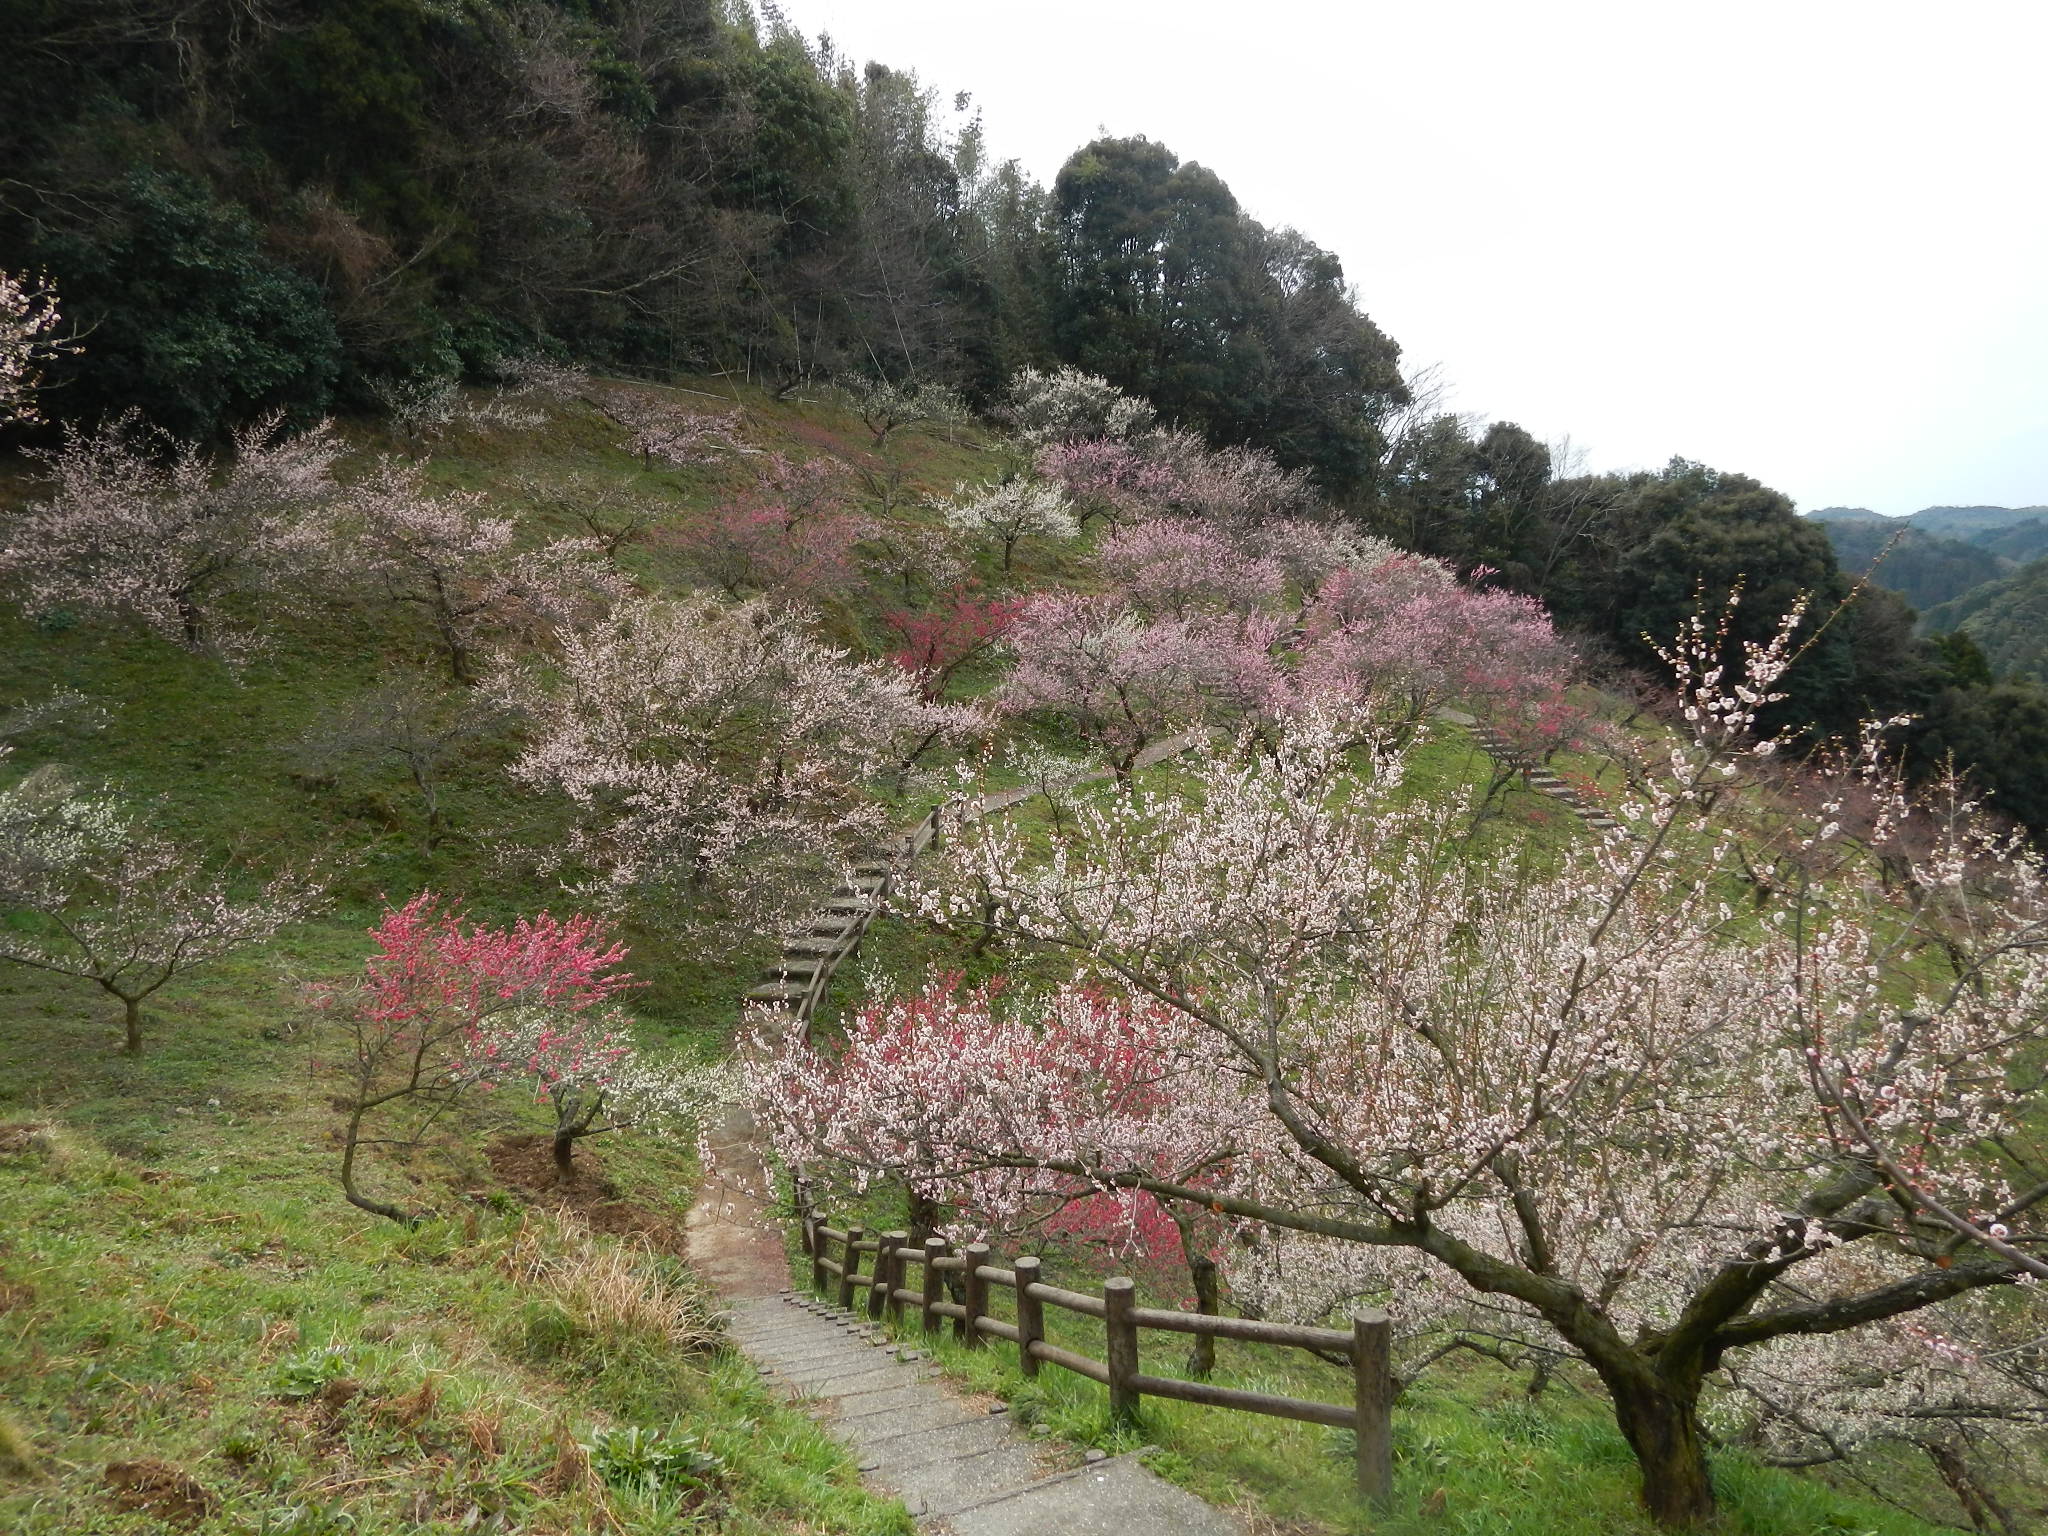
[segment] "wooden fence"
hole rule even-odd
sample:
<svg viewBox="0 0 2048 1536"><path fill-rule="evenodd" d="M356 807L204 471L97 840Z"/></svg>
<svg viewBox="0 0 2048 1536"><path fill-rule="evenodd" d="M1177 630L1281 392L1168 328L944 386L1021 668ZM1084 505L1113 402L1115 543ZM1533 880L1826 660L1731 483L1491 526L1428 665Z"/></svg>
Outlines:
<svg viewBox="0 0 2048 1536"><path fill-rule="evenodd" d="M991 1337L1016 1345L1021 1371L1034 1377L1047 1362L1105 1385L1113 1415L1128 1420L1146 1395L1354 1430L1357 1486L1367 1497L1384 1501L1391 1487L1389 1319L1379 1310L1358 1313L1348 1332L1137 1306L1132 1279L1106 1279L1097 1295L1044 1284L1039 1258L1024 1255L1007 1268L992 1265L987 1244L970 1244L954 1254L945 1240L934 1236L913 1248L905 1231L870 1233L857 1226L841 1230L806 1217L802 1231L814 1289L850 1312L860 1291L868 1317L902 1324L908 1308L915 1308L924 1333L936 1334L949 1319L955 1339L974 1349ZM1344 1356L1353 1368L1353 1402L1344 1406L1144 1374L1140 1364L1139 1335L1145 1330L1243 1340ZM1047 1307L1101 1320L1106 1334L1102 1361L1047 1342L1044 1321ZM1015 1294L1015 1324L990 1314L991 1290L1007 1289ZM946 1276L959 1275L961 1302L949 1299ZM867 1273L861 1273L864 1255L874 1255ZM908 1284L913 1267L919 1271L916 1287Z"/></svg>

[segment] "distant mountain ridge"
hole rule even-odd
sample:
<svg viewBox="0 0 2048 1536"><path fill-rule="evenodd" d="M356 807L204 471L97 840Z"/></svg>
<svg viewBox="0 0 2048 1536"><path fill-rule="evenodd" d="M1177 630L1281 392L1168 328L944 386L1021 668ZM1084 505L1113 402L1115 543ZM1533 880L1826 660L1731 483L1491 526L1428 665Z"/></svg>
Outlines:
<svg viewBox="0 0 2048 1536"><path fill-rule="evenodd" d="M1931 506L1904 517L1895 517L1856 507L1831 507L1816 509L1806 515L1813 520L1824 522L1872 522L1890 527L1909 526L1934 535L1964 538L1990 531L2007 529L2030 520L2048 519L2048 504L2024 507L1964 506Z"/></svg>
<svg viewBox="0 0 2048 1536"><path fill-rule="evenodd" d="M1923 629L1942 633L1959 626L1966 613L1974 616L1982 605L1956 608L1979 589L2012 577L2019 568L2048 555L2048 507L1933 506L1904 517L1885 516L1864 508L1828 506L1807 515L1825 526L1841 567L1859 574L1890 547L1875 577L1877 584L1898 592L1923 613Z"/></svg>

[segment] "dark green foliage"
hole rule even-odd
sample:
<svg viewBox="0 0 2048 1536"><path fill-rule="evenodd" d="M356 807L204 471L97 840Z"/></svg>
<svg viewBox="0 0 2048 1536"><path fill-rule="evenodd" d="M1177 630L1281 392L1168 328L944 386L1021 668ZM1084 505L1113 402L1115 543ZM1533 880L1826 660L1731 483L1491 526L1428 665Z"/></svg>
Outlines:
<svg viewBox="0 0 2048 1536"><path fill-rule="evenodd" d="M427 180L435 58L428 45L435 25L419 0L338 0L323 7L309 25L275 31L250 64L246 104L257 139L293 181L335 188L360 214L384 228L418 237L432 230L445 215Z"/></svg>
<svg viewBox="0 0 2048 1536"><path fill-rule="evenodd" d="M1989 687L1952 687L1943 691L1928 711L1912 750L1914 766L1922 772L1937 771L1952 761L1978 787L1991 793L1991 806L2037 832L2048 829L2048 692L2028 684L2005 684Z"/></svg>
<svg viewBox="0 0 2048 1536"><path fill-rule="evenodd" d="M1931 610L1926 616L1926 627L1936 632L1967 630L2001 677L2048 681L2048 559L2038 560L1996 580L1979 585L1961 597Z"/></svg>
<svg viewBox="0 0 2048 1536"><path fill-rule="evenodd" d="M1876 584L1897 592L1923 613L2005 573L2011 565L1990 550L1962 540L1930 534L1900 523L1842 519L1823 522L1843 571L1859 576L1883 556L1872 577Z"/></svg>
<svg viewBox="0 0 2048 1536"><path fill-rule="evenodd" d="M1379 422L1408 396L1398 372L1398 349L1351 301L1338 260L1293 230L1272 232L1245 216L1221 178L1150 140L1100 139L1074 154L1054 181L1052 210L1061 265L1051 327L1059 357L1151 400L1165 418L1200 428L1220 442L1258 442L1288 467L1309 469L1328 493L1343 498L1369 490L1383 443Z"/></svg>
<svg viewBox="0 0 2048 1536"><path fill-rule="evenodd" d="M1930 644L1935 657L1945 669L1949 684L1958 687L1989 687L1995 681L1989 660L1982 649L1965 630L1951 633L1934 637Z"/></svg>
<svg viewBox="0 0 2048 1536"><path fill-rule="evenodd" d="M265 254L253 223L240 209L213 201L202 184L180 173L140 169L109 191L98 212L76 228L48 236L34 254L60 275L67 315L87 335L84 350L51 371L56 400L74 418L101 419L134 407L177 436L204 439L265 411L278 410L301 422L325 411L342 353L334 324L315 285Z"/></svg>

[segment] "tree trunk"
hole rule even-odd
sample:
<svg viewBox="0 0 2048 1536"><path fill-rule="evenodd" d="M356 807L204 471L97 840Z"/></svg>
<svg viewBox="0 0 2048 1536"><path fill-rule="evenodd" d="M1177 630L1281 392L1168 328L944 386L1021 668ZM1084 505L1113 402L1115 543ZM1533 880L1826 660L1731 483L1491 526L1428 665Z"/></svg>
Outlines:
<svg viewBox="0 0 2048 1536"><path fill-rule="evenodd" d="M1196 1312L1206 1316L1217 1316L1220 1312L1217 1266L1209 1257L1189 1250L1188 1263L1196 1300ZM1188 1374L1196 1379L1207 1379L1214 1371L1216 1355L1214 1335L1196 1335L1187 1363ZM1187 1247L1185 1236L1182 1243L1185 1251Z"/></svg>
<svg viewBox="0 0 2048 1536"><path fill-rule="evenodd" d="M1696 1408L1697 1383L1690 1392L1674 1393L1669 1386L1652 1377L1622 1382L1607 1379L1617 1423L1637 1459L1642 1480L1641 1496L1645 1510L1658 1525L1682 1529L1703 1525L1712 1520L1716 1509Z"/></svg>
<svg viewBox="0 0 2048 1536"><path fill-rule="evenodd" d="M354 1166L359 1146L360 1130L365 1108L359 1102L352 1111L345 1137L345 1145L341 1171L341 1181L345 1197L354 1206L407 1227L419 1224L416 1216L392 1204L363 1195L354 1182Z"/></svg>
<svg viewBox="0 0 2048 1536"><path fill-rule="evenodd" d="M575 1126L564 1126L557 1129L552 1136L552 1160L559 1180L564 1183L572 1182L575 1175L573 1156L575 1141L579 1133Z"/></svg>
<svg viewBox="0 0 2048 1536"><path fill-rule="evenodd" d="M124 1054L138 1056L142 1053L143 1045L141 1021L141 997L122 996L125 1034L123 1049Z"/></svg>

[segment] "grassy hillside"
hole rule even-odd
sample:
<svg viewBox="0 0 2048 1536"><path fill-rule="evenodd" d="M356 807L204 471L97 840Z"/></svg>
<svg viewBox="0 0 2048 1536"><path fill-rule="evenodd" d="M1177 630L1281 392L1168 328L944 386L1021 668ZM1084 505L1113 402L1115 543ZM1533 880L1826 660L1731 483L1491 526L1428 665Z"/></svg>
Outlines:
<svg viewBox="0 0 2048 1536"><path fill-rule="evenodd" d="M651 1138L601 1142L565 1203L525 1141L544 1121L532 1103L482 1102L390 1173L441 1218L407 1232L344 1205L336 1183L336 1041L310 1025L300 985L359 969L381 899L427 886L461 896L487 918L563 903L554 881L515 850L547 846L549 813L505 784L508 736L485 736L454 761L442 792L450 831L430 849L417 795L398 766L335 778L305 771L296 738L380 671L430 659L423 634L309 618L277 629L265 654L238 674L139 634L10 613L0 619L0 701L31 700L68 686L96 708L18 737L10 773L53 765L131 788L169 831L251 863L318 859L337 872L331 909L269 945L171 986L150 1001L143 1058L116 1055L118 1011L91 988L0 966L0 1432L0 1528L30 1536L185 1529L284 1536L476 1529L885 1533L909 1529L899 1507L863 1492L851 1463L804 1418L764 1395L753 1370L718 1341L701 1286L681 1263L680 1223L695 1177L690 1149ZM457 436L433 448L436 482L487 491L534 535L556 531L565 497L654 496L677 526L721 501L750 471L649 471L619 447L619 431L596 412L575 406L536 433ZM647 914L623 924L644 989L633 1001L647 1031L697 1055L722 1053L767 944L684 945ZM823 407L748 400L750 445L879 466L860 424ZM990 463L971 439L904 438L891 454L916 486L938 490ZM367 431L353 435L358 463L395 445ZM851 637L862 615L833 617Z"/></svg>
<svg viewBox="0 0 2048 1536"><path fill-rule="evenodd" d="M270 944L168 988L150 1004L144 1057L116 1056L117 1011L89 989L0 966L0 1479L0 1528L29 1536L187 1529L213 1536L322 1536L342 1532L904 1532L903 1511L862 1491L854 1466L718 1340L700 1284L680 1261L679 1226L697 1175L688 1148L652 1137L605 1139L567 1192L550 1184L532 1139L547 1112L515 1095L478 1099L428 1143L383 1170L437 1217L407 1231L344 1205L336 1185L336 1042L308 1016L302 983L358 969L381 902L431 886L494 919L564 901L541 862L559 814L508 787L509 732L483 735L457 757L443 791L449 831L431 847L417 793L397 766L337 775L307 770L297 739L386 668L431 663L425 633L310 615L277 626L268 652L238 674L150 639L53 617L0 619L0 701L74 687L98 707L19 737L9 773L55 765L147 795L167 828L250 863L319 859L337 871L330 910ZM1533 1403L1506 1377L1480 1368L1420 1389L1401 1405L1402 1506L1372 1529L1617 1536L1638 1531L1628 1458L1599 1402L1566 1383ZM577 505L651 496L668 528L684 527L753 482L751 456L686 471L646 469L601 412L576 404L534 432L459 434L433 448L436 483L486 492L533 537L574 530ZM1158 1409L1143 1427L1165 1473L1301 1536L1368 1528L1347 1490L1342 1450L1320 1429L1193 1410ZM651 1033L698 1057L723 1053L768 944L684 939L651 909L624 920L634 970L650 983L633 1007ZM859 424L831 405L742 395L749 449L838 458L899 498L996 471L1000 458L978 434L900 435L882 456ZM1827 1530L1903 1536L1926 1527L1819 1482L1726 1459L1721 1468L1731 1530L1774 1536ZM1091 1387L1057 1377L1030 1387L992 1355L944 1352L949 1368L1075 1439L1131 1450ZM1010 961L892 920L840 978L834 1011L941 964L981 976ZM1533 856L1584 829L1557 803L1514 789L1480 843ZM1490 764L1454 729L1417 754L1411 792L1446 797L1486 783ZM1226 1358L1226 1380L1320 1394L1328 1370L1245 1351ZM1014 580L1026 586L1072 577L1059 551L1025 544ZM876 640L874 609L843 602L822 618L848 644ZM657 548L626 555L640 581L661 589L681 576ZM367 430L353 436L357 467L395 444ZM673 396L709 410L736 403L711 388ZM1114 1261L1076 1250L1062 1262L1100 1272ZM1589 783L1614 774L1586 758L1567 765Z"/></svg>

